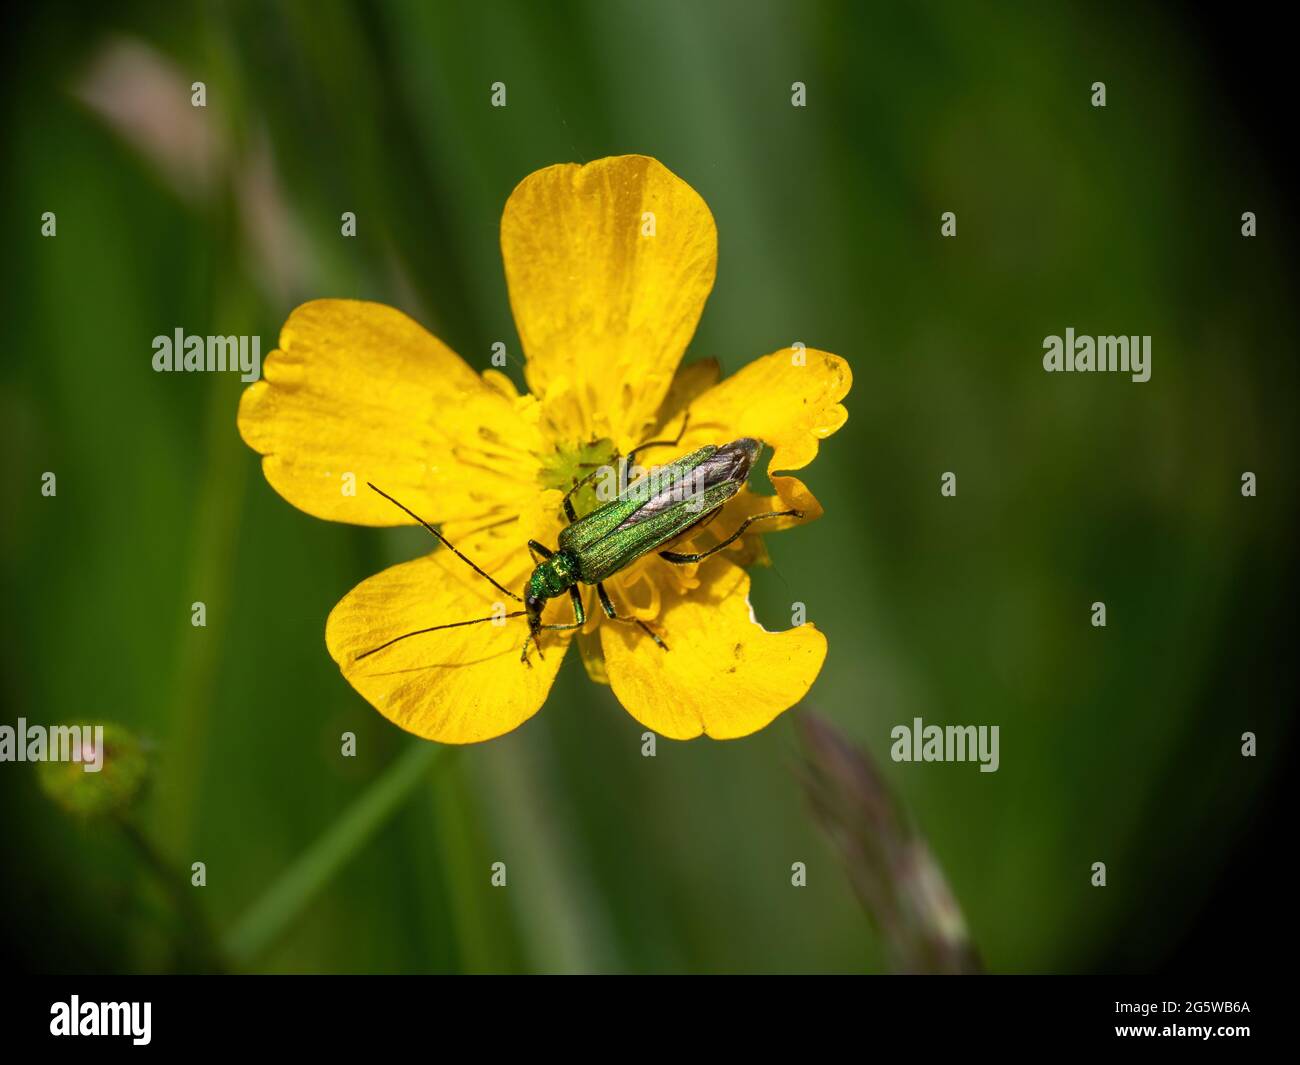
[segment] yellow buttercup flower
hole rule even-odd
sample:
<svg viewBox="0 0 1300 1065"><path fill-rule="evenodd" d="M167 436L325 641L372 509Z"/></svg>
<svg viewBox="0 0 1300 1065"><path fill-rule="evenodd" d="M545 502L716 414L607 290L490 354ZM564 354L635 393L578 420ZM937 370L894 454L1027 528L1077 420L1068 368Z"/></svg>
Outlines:
<svg viewBox="0 0 1300 1065"><path fill-rule="evenodd" d="M374 526L410 524L410 518L365 485L370 481L427 521L505 588L522 590L533 565L527 541L553 545L565 522L560 498L575 480L649 439L681 439L653 453L656 467L701 446L753 436L773 448L769 469L775 497L742 490L693 541L704 551L756 513L796 510L801 514L762 522L767 532L813 520L823 509L792 472L811 463L821 440L843 425L851 374L843 358L811 349L775 351L721 382L713 361L678 367L714 281L718 245L712 213L696 192L653 158L626 156L544 168L521 181L504 207L501 242L511 304L526 358L527 395L496 369L477 373L449 348L395 308L353 300L315 300L292 312L259 380L244 392L237 417L241 435L261 456L268 483L296 507L321 518ZM638 626L608 620L585 585L587 623L581 632L546 631L530 667L519 660L527 627L521 619L451 628L405 639L365 657L357 657L407 631L500 613L500 592L444 547L366 579L339 602L326 622L326 646L348 681L389 720L419 736L445 743L481 742L513 730L539 710L575 634L590 675L607 683L634 719L667 738L739 738L763 727L805 695L825 660L826 638L810 623L770 633L752 619L745 563L764 558L760 538L748 533L738 543L695 565L672 565L652 553L605 582L618 613L646 621L671 649L665 652ZM569 600L550 602L544 621L570 621Z"/></svg>

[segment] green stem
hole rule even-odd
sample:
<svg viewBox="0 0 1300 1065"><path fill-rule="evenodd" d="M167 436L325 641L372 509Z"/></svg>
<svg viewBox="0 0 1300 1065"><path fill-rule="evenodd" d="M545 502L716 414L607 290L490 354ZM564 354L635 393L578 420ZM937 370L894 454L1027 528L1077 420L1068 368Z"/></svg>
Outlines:
<svg viewBox="0 0 1300 1065"><path fill-rule="evenodd" d="M448 748L421 741L399 756L362 796L356 800L330 828L296 860L235 925L225 937L225 950L236 963L246 964L259 955L287 927L348 860L367 843L424 778L426 772Z"/></svg>
<svg viewBox="0 0 1300 1065"><path fill-rule="evenodd" d="M194 948L196 959L204 972L223 972L226 968L210 924L183 873L164 857L144 831L131 819L123 817L118 819L118 823L125 836L133 845L170 899L182 924L182 931L190 937L188 945Z"/></svg>

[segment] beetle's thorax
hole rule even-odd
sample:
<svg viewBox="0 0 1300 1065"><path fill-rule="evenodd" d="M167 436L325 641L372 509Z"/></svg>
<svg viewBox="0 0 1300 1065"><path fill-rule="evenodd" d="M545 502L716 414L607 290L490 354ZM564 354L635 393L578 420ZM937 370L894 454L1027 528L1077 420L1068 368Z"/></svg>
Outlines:
<svg viewBox="0 0 1300 1065"><path fill-rule="evenodd" d="M536 627L546 600L562 595L577 582L577 561L571 552L562 550L541 562L534 569L525 586L525 607L530 625Z"/></svg>

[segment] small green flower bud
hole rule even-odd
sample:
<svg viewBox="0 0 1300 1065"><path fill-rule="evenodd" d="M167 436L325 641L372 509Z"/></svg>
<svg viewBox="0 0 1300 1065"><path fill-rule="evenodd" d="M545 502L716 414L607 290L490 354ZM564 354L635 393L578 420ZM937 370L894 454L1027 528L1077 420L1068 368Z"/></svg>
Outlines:
<svg viewBox="0 0 1300 1065"><path fill-rule="evenodd" d="M112 724L84 728L79 760L44 761L38 764L38 781L48 797L68 813L87 819L98 819L127 813L142 792L148 777L148 757L143 746L136 736L121 726Z"/></svg>

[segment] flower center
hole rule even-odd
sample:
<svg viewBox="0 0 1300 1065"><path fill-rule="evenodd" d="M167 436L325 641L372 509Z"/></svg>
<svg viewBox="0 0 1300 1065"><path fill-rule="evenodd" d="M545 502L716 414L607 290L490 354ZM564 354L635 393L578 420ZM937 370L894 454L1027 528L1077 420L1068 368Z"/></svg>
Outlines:
<svg viewBox="0 0 1300 1065"><path fill-rule="evenodd" d="M607 479L601 472L616 468L617 458L613 442L607 438L590 442L557 448L549 457L543 460L539 474L539 483L543 489L556 489L567 494L577 482L585 482L573 495L574 508L581 517L608 500L598 496L597 488Z"/></svg>

